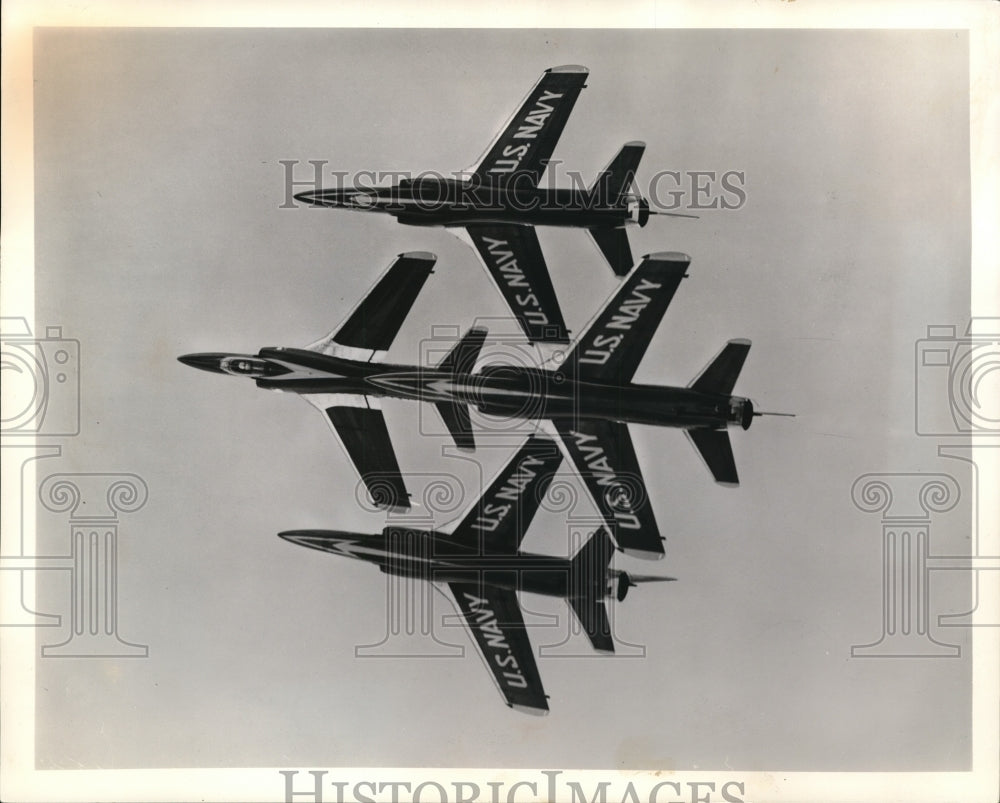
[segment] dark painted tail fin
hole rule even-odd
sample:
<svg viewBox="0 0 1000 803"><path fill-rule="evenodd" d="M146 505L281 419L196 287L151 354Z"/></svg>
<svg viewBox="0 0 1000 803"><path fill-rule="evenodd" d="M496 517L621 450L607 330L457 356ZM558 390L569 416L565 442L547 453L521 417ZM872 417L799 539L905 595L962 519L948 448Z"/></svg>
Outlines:
<svg viewBox="0 0 1000 803"><path fill-rule="evenodd" d="M461 339L444 358L438 366L439 370L455 373L470 373L478 359L488 333L486 329L481 327L471 327Z"/></svg>
<svg viewBox="0 0 1000 803"><path fill-rule="evenodd" d="M571 560L574 581L586 583L595 582L600 586L603 582L606 570L615 551L614 543L606 529L602 527L593 533L586 543L578 550Z"/></svg>
<svg viewBox="0 0 1000 803"><path fill-rule="evenodd" d="M743 339L736 339L728 342L721 352L717 355L704 371L689 385L689 389L700 392L727 395L731 394L749 351L751 344L749 340Z"/></svg>
<svg viewBox="0 0 1000 803"><path fill-rule="evenodd" d="M466 374L471 372L479 356L487 335L487 329L474 327L468 331L439 364L438 369L455 374ZM442 401L435 404L457 447L464 451L475 451L475 443L469 411L466 405L459 402Z"/></svg>
<svg viewBox="0 0 1000 803"><path fill-rule="evenodd" d="M697 451L701 457L717 483L727 486L734 487L739 485L739 479L729 435L726 429L693 428L685 431Z"/></svg>
<svg viewBox="0 0 1000 803"><path fill-rule="evenodd" d="M608 567L615 548L612 540L606 529L602 528L595 532L571 560L571 570L569 603L591 641L595 651L614 652L609 620L603 598L607 589Z"/></svg>
<svg viewBox="0 0 1000 803"><path fill-rule="evenodd" d="M618 153L598 176L590 190L592 203L598 203L602 205L614 205L633 183L638 166L645 149L645 143L634 141L625 144Z"/></svg>
<svg viewBox="0 0 1000 803"><path fill-rule="evenodd" d="M633 266L633 259L627 233L624 228L606 228L595 227L588 230L592 238L613 271L618 276L625 276L630 272Z"/></svg>

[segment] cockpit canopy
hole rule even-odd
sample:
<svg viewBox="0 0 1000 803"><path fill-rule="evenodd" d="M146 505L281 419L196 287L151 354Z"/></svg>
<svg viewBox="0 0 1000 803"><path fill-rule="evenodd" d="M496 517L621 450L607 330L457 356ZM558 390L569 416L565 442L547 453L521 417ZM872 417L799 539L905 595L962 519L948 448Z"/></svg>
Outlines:
<svg viewBox="0 0 1000 803"><path fill-rule="evenodd" d="M252 377L266 377L279 375L288 372L287 369L268 360L256 357L236 355L223 358L220 363L220 368L229 375Z"/></svg>
<svg viewBox="0 0 1000 803"><path fill-rule="evenodd" d="M376 205L377 199L377 195L372 192L358 192L348 196L349 202L353 205L360 208L370 208Z"/></svg>

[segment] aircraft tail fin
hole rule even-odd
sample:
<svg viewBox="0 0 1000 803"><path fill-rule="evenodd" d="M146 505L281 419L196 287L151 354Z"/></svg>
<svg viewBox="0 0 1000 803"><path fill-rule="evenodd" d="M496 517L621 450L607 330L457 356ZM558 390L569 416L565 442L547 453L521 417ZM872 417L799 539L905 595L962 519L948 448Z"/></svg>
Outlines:
<svg viewBox="0 0 1000 803"><path fill-rule="evenodd" d="M438 366L439 370L446 371L454 374L466 374L471 372L479 356L487 335L486 328L472 327L444 358ZM457 447L463 451L475 451L475 442L468 406L457 402L442 401L435 404Z"/></svg>
<svg viewBox="0 0 1000 803"><path fill-rule="evenodd" d="M745 339L736 339L728 342L722 350L703 371L688 387L694 391L724 395L730 395L745 361L751 345L750 341Z"/></svg>
<svg viewBox="0 0 1000 803"><path fill-rule="evenodd" d="M625 144L603 171L599 175L590 189L591 201L603 204L612 205L619 201L621 197L631 186L634 181L636 172L645 149L645 142L633 141Z"/></svg>
<svg viewBox="0 0 1000 803"><path fill-rule="evenodd" d="M633 267L633 259L627 233L624 228L595 227L588 230L592 238L611 268L617 276L626 276Z"/></svg>
<svg viewBox="0 0 1000 803"><path fill-rule="evenodd" d="M475 441L470 414L468 406L460 403L443 401L436 402L435 406L442 418L457 448L462 451L471 452L475 451Z"/></svg>
<svg viewBox="0 0 1000 803"><path fill-rule="evenodd" d="M595 650L603 652L614 652L614 648L607 611L603 598L607 589L608 568L615 549L612 539L604 527L595 532L571 560L571 585L569 603L588 636Z"/></svg>
<svg viewBox="0 0 1000 803"><path fill-rule="evenodd" d="M740 485L729 435L727 429L692 428L685 431L690 440L712 474L716 482L724 486L734 487Z"/></svg>
<svg viewBox="0 0 1000 803"><path fill-rule="evenodd" d="M607 530L603 527L593 533L586 543L578 550L571 560L574 583L593 584L596 580L601 586L607 568L615 551L614 543Z"/></svg>
<svg viewBox="0 0 1000 803"><path fill-rule="evenodd" d="M445 357L438 366L439 370L448 371L454 374L469 373L471 372L480 354L487 335L487 329L480 327L472 327L466 333Z"/></svg>

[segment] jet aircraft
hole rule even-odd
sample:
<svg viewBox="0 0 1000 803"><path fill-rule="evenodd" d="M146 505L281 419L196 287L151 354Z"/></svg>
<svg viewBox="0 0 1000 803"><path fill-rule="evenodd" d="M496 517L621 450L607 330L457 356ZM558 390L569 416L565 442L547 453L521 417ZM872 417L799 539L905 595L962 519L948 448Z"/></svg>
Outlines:
<svg viewBox="0 0 1000 803"><path fill-rule="evenodd" d="M688 255L667 252L645 255L560 365L545 368L487 364L474 371L488 332L473 326L435 368L381 363L436 258L426 253L401 254L339 330L306 348L266 347L255 356L224 353L190 354L179 358L182 363L209 371L252 378L260 388L297 392L321 410L350 456L376 504L389 509L408 509L409 499L378 402L383 396L429 402L435 404L459 449L475 449L469 406L487 415L550 422L616 540L625 552L642 558L663 558L664 547L628 429L629 422L683 428L717 482L737 486L738 477L727 427L748 428L758 413L749 399L731 394L750 347L748 340L732 340L687 388L632 383L632 377L690 262Z"/></svg>
<svg viewBox="0 0 1000 803"><path fill-rule="evenodd" d="M535 230L534 225L586 228L616 275L625 276L634 265L625 227L645 226L651 214L694 217L677 213L651 211L649 204L633 187L636 170L646 145L641 142L627 142L589 188L542 188L541 178L589 73L586 67L571 65L547 69L477 164L463 172L468 178L454 179L426 176L403 180L393 186L320 189L298 193L296 199L316 206L388 213L405 225L447 227L472 244L527 336L534 342L568 342L569 337Z"/></svg>
<svg viewBox="0 0 1000 803"><path fill-rule="evenodd" d="M629 588L641 582L671 580L667 577L634 576L609 566L615 548L606 529L597 530L571 559L519 551L521 542L563 457L555 443L544 436L532 435L452 531L418 531L390 525L374 535L328 530L296 530L279 533L280 537L303 546L376 564L383 573L447 585L508 707L531 714L548 714L548 704L520 608L517 591L566 598L596 651L614 653L614 645L604 597L614 595L624 601Z"/></svg>

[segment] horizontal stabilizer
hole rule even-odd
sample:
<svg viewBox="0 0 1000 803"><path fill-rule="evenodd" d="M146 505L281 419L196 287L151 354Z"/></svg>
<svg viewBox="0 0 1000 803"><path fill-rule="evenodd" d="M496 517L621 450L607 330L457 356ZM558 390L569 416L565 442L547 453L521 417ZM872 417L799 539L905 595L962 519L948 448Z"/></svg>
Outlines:
<svg viewBox="0 0 1000 803"><path fill-rule="evenodd" d="M470 414L468 407L464 404L452 402L437 402L435 405L452 437L457 448L463 451L475 452L475 443Z"/></svg>
<svg viewBox="0 0 1000 803"><path fill-rule="evenodd" d="M613 556L615 549L614 543L607 530L602 528L592 534L588 541L579 549L572 559L572 578L575 585L582 589L587 585L603 585L606 570Z"/></svg>
<svg viewBox="0 0 1000 803"><path fill-rule="evenodd" d="M636 172L645 149L645 143L637 141L626 143L598 177L591 188L591 201L601 205L614 205L619 201L622 195L628 191L634 181Z"/></svg>
<svg viewBox="0 0 1000 803"><path fill-rule="evenodd" d="M600 652L614 653L614 646L606 607L603 599L592 597L583 598L579 597L570 597L569 602L590 640L594 649Z"/></svg>
<svg viewBox="0 0 1000 803"><path fill-rule="evenodd" d="M452 349L439 364L438 369L456 374L471 373L480 354L487 335L487 329L479 327L472 327Z"/></svg>
<svg viewBox="0 0 1000 803"><path fill-rule="evenodd" d="M595 532L571 560L571 584L569 602L596 650L604 652L615 652L606 608L603 599L606 589L608 566L616 548L607 530L602 528Z"/></svg>
<svg viewBox="0 0 1000 803"><path fill-rule="evenodd" d="M689 385L690 389L699 392L726 395L731 394L749 351L751 344L749 340L743 339L730 340L723 349L700 375Z"/></svg>
<svg viewBox="0 0 1000 803"><path fill-rule="evenodd" d="M693 428L685 431L716 481L722 485L731 486L739 486L739 480L728 431L724 429Z"/></svg>
<svg viewBox="0 0 1000 803"><path fill-rule="evenodd" d="M622 228L599 228L595 227L588 230L599 249L611 268L617 276L626 276L633 267L632 255L626 230Z"/></svg>
<svg viewBox="0 0 1000 803"><path fill-rule="evenodd" d="M472 327L444 358L438 366L439 370L456 374L470 374L479 356L487 335L487 329ZM475 444L470 415L467 405L444 401L435 404L457 447L464 451L475 451Z"/></svg>

